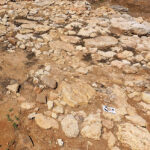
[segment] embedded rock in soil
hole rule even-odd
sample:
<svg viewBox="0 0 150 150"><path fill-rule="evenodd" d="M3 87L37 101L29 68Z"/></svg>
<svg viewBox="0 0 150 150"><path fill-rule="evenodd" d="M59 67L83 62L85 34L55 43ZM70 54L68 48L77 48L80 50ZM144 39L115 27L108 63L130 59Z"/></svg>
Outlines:
<svg viewBox="0 0 150 150"><path fill-rule="evenodd" d="M18 92L19 84L15 83L16 84L8 85L6 88L10 91L16 93Z"/></svg>
<svg viewBox="0 0 150 150"><path fill-rule="evenodd" d="M147 103L150 103L150 92L143 92L142 95L142 100Z"/></svg>
<svg viewBox="0 0 150 150"><path fill-rule="evenodd" d="M120 30L121 33L127 32L130 33L130 32L138 35L144 35L150 32L150 24L141 24L135 21L131 16L128 15L124 16L126 15L122 16L121 16L117 18L112 18L111 21L111 27L112 31L114 29Z"/></svg>
<svg viewBox="0 0 150 150"><path fill-rule="evenodd" d="M96 48L101 49L111 47L117 45L118 41L117 39L111 36L101 36L94 38L90 39L86 39L84 40L85 44L86 47L89 48Z"/></svg>
<svg viewBox="0 0 150 150"><path fill-rule="evenodd" d="M84 83L80 81L72 83L69 83L71 84L64 82L61 84L61 92L63 99L69 106L74 107L79 105L83 105L88 104L89 100L93 98L94 98L96 92L95 91L91 86L86 83Z"/></svg>
<svg viewBox="0 0 150 150"><path fill-rule="evenodd" d="M96 113L98 114L91 114L85 118L83 123L82 124L81 135L84 137L90 138L96 140L100 140L102 126L100 117L100 113Z"/></svg>
<svg viewBox="0 0 150 150"><path fill-rule="evenodd" d="M23 102L21 105L22 110L23 109L28 109L26 110L32 109L35 105L35 103L31 102Z"/></svg>
<svg viewBox="0 0 150 150"><path fill-rule="evenodd" d="M47 104L49 110L51 110L53 108L54 104L54 102L52 101L48 101Z"/></svg>
<svg viewBox="0 0 150 150"><path fill-rule="evenodd" d="M70 43L76 44L81 42L81 39L79 37L75 36L62 36L60 37L62 41Z"/></svg>
<svg viewBox="0 0 150 150"><path fill-rule="evenodd" d="M131 149L136 150L149 150L150 144L150 135L149 131L145 128L138 126L134 126L133 124L129 123L123 123L119 125L118 124L118 129L117 136L119 141L126 146Z"/></svg>
<svg viewBox="0 0 150 150"><path fill-rule="evenodd" d="M52 128L57 129L59 128L59 125L57 121L52 118L44 116L43 114L37 114L35 117L35 121L38 126L44 129L48 129Z"/></svg>
<svg viewBox="0 0 150 150"><path fill-rule="evenodd" d="M74 46L71 44L66 42L60 41L53 41L51 42L50 43L50 47L55 50L64 50L70 52L74 51Z"/></svg>
<svg viewBox="0 0 150 150"><path fill-rule="evenodd" d="M42 104L42 103L45 104L46 104L47 98L46 100L46 95L43 93L39 93L41 94L37 94L36 101Z"/></svg>
<svg viewBox="0 0 150 150"><path fill-rule="evenodd" d="M57 88L57 83L54 79L50 77L45 75L46 76L42 76L41 79L41 81L48 87L53 89Z"/></svg>
<svg viewBox="0 0 150 150"><path fill-rule="evenodd" d="M0 25L0 36L1 36L5 35L7 30L6 26L5 26L1 24Z"/></svg>
<svg viewBox="0 0 150 150"><path fill-rule="evenodd" d="M125 116L127 120L128 119L129 120L136 125L142 126L146 127L147 123L146 122L141 116L137 115L133 115L129 116Z"/></svg>
<svg viewBox="0 0 150 150"><path fill-rule="evenodd" d="M73 115L70 114L66 116L65 117L61 122L62 129L67 137L71 138L76 137L77 137L79 133L79 129L77 120L75 119Z"/></svg>

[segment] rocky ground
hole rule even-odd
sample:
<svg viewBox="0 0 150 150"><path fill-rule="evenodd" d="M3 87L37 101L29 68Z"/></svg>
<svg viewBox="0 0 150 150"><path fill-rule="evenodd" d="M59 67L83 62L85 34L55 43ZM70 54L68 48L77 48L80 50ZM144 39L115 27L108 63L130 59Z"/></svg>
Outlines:
<svg viewBox="0 0 150 150"><path fill-rule="evenodd" d="M128 9L124 7L116 5L110 6L98 6L93 8L89 2L85 1L53 0L17 1L9 0L1 0L0 3L0 102L0 149L3 150L149 150L150 144L150 61L150 23L146 21L141 17L134 18L128 14Z"/></svg>

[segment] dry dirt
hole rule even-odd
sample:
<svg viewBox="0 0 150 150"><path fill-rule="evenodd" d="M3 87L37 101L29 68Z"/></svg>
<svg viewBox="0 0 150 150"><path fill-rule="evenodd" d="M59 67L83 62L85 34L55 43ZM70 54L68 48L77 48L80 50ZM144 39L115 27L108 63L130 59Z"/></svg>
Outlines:
<svg viewBox="0 0 150 150"><path fill-rule="evenodd" d="M114 85L115 84L123 87L126 80L133 81L145 79L149 80L149 69L145 68L139 68L136 73L127 73L123 70L104 63L106 62L100 61L105 65L97 65L95 61L88 55L83 54L81 51L75 53L75 57L68 56L64 50L60 54L60 61L52 55L49 56L45 55L41 55L40 58L36 56L31 52L27 50L23 50L17 47L13 53L7 52L6 48L2 46L3 41L0 41L0 150L109 150L107 142L108 141L103 138L97 141L89 138L84 138L80 135L76 138L70 138L66 137L61 128L61 126L58 130L52 129L45 130L36 125L35 120L29 120L27 116L34 111L32 110L34 109L25 111L20 108L20 104L25 100L29 102L35 102L37 94L43 91L48 94L52 91L59 90L59 87L62 81L74 81L78 79L86 81L88 84L97 83L99 89L105 89ZM58 81L58 89L40 89L37 84L33 84L31 77L29 77L29 72L32 70L37 70L43 68L44 63L49 63L52 69L51 76ZM102 93L97 91L96 98L87 105L77 107L72 109L71 107L65 105L65 110L67 110L67 113L71 113L71 111L77 111L84 110L88 115L92 112L96 113L97 109L100 109L102 112L102 105L109 105L109 103L111 107L111 102L104 101L105 97ZM71 67L71 59L76 62L81 61L80 64L84 63L87 66L94 65L93 69L86 74L82 74L75 72L73 67ZM133 101L132 99L128 99L128 103L136 109L138 115L139 115L146 120L147 124L146 128L150 132L150 117L137 107L137 101ZM145 12L142 14L138 10L138 8L132 9L133 5L129 9L129 14L140 17L143 16L148 22L150 17L149 12ZM9 92L6 87L11 84L15 83L17 82L20 86L18 93L16 94ZM107 131L111 131L115 136L117 129L118 122L114 120L114 124L112 129L106 129L104 126L102 129L102 134ZM36 107L40 108L38 113L43 112L47 109L47 104L41 104L36 103ZM132 149L126 145L119 142L115 145L121 149L119 150L127 150ZM113 3L103 2L105 3L95 3L92 8L97 8L101 6L109 6ZM64 147L61 147L56 143L57 139L63 139L64 143ZM122 118L121 122L126 122L126 118ZM64 71L63 68L67 68L67 71ZM124 6L129 6L122 2ZM142 87L143 92L146 88ZM19 2L18 7L22 4ZM102 113L102 118L105 118Z"/></svg>

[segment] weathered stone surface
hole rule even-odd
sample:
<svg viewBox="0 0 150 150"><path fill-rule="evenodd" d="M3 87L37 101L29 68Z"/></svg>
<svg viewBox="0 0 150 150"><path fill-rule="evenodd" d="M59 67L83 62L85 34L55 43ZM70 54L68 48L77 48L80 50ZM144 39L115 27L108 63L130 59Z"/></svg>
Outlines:
<svg viewBox="0 0 150 150"><path fill-rule="evenodd" d="M85 44L86 47L89 48L96 48L101 49L111 47L117 45L118 41L116 38L109 36L99 36L101 37L97 37L92 39L88 39L84 40Z"/></svg>
<svg viewBox="0 0 150 150"><path fill-rule="evenodd" d="M103 113L104 117L109 119L112 120L117 121L121 121L121 120L124 116L125 115L130 114L134 115L132 114L136 114L135 108L128 104L127 101L127 96L125 90L120 87L117 85L113 85L113 86L110 91L109 96L112 96L113 97L114 107L116 109L116 113L114 116L114 114L103 111Z"/></svg>
<svg viewBox="0 0 150 150"><path fill-rule="evenodd" d="M147 126L147 121L146 123L145 118L144 120L141 116L137 115L133 115L129 116L125 116L127 120L128 119L129 120L136 125L143 126L147 127L145 126Z"/></svg>
<svg viewBox="0 0 150 150"><path fill-rule="evenodd" d="M141 102L139 103L138 104L141 110L147 113L149 112L150 115L150 104L144 103L145 102Z"/></svg>
<svg viewBox="0 0 150 150"><path fill-rule="evenodd" d="M21 108L24 109L28 110L33 108L35 105L35 103L29 102L24 102L21 104Z"/></svg>
<svg viewBox="0 0 150 150"><path fill-rule="evenodd" d="M60 114L64 113L64 110L62 106L57 106L53 108L53 111L57 113L61 113Z"/></svg>
<svg viewBox="0 0 150 150"><path fill-rule="evenodd" d="M42 25L36 25L34 28L35 32L38 33L44 33L50 30L50 26Z"/></svg>
<svg viewBox="0 0 150 150"><path fill-rule="evenodd" d="M60 50L64 50L69 52L74 51L74 48L72 44L66 42L60 41L52 41L54 42L50 42L50 47L55 50L58 50L56 49Z"/></svg>
<svg viewBox="0 0 150 150"><path fill-rule="evenodd" d="M44 116L43 114L37 114L35 117L35 121L38 126L44 129L48 129L52 128L57 129L59 128L59 125L57 121L52 118Z"/></svg>
<svg viewBox="0 0 150 150"><path fill-rule="evenodd" d="M101 123L100 114L98 113L96 114L91 114L85 118L83 124L82 123L81 135L84 137L90 138L96 140L100 140L101 132L102 125Z"/></svg>
<svg viewBox="0 0 150 150"><path fill-rule="evenodd" d="M0 25L0 36L7 34L6 33L6 28L7 30L6 26L5 26L1 24Z"/></svg>
<svg viewBox="0 0 150 150"><path fill-rule="evenodd" d="M144 35L150 32L150 25L142 24L141 24L137 22L130 16L122 16L124 17L112 18L111 21L111 28L114 28L119 30L123 32L129 32L139 35Z"/></svg>
<svg viewBox="0 0 150 150"><path fill-rule="evenodd" d="M124 48L131 49L136 49L137 45L140 41L140 38L137 36L121 36L119 40L120 40L121 44Z"/></svg>
<svg viewBox="0 0 150 150"><path fill-rule="evenodd" d="M114 125L113 122L113 121L107 119L103 119L102 121L102 125L108 129L112 129Z"/></svg>
<svg viewBox="0 0 150 150"><path fill-rule="evenodd" d="M143 92L142 95L142 100L147 103L150 103L150 92Z"/></svg>
<svg viewBox="0 0 150 150"><path fill-rule="evenodd" d="M81 39L79 37L75 36L60 36L61 40L65 42L76 44L81 42Z"/></svg>
<svg viewBox="0 0 150 150"><path fill-rule="evenodd" d="M118 124L118 129L117 136L119 140L122 144L124 144L131 149L138 150L145 149L143 150L148 150L150 146L150 135L149 131L145 128L144 128L137 126L132 125L134 124L128 123L123 123L119 125Z"/></svg>
<svg viewBox="0 0 150 150"><path fill-rule="evenodd" d="M63 99L69 106L74 107L80 105L84 105L88 103L90 99L94 98L95 94L95 90L89 85L83 82L79 81L77 82L71 83L71 84L64 82L61 84L61 88L60 88Z"/></svg>
<svg viewBox="0 0 150 150"><path fill-rule="evenodd" d="M51 110L53 108L54 104L54 102L52 101L48 101L47 104L49 110Z"/></svg>
<svg viewBox="0 0 150 150"><path fill-rule="evenodd" d="M53 89L57 88L57 81L51 77L50 77L46 75L45 75L41 77L41 81L48 87Z"/></svg>
<svg viewBox="0 0 150 150"><path fill-rule="evenodd" d="M16 84L8 85L6 88L10 91L16 93L17 93L19 86L19 84L18 83L14 83Z"/></svg>
<svg viewBox="0 0 150 150"><path fill-rule="evenodd" d="M79 129L77 120L73 117L74 116L70 114L70 115L65 116L65 117L61 122L62 129L67 137L72 138L77 137L79 133Z"/></svg>
<svg viewBox="0 0 150 150"><path fill-rule="evenodd" d="M111 150L112 148L115 144L116 143L116 139L112 132L109 132L108 145L108 146Z"/></svg>

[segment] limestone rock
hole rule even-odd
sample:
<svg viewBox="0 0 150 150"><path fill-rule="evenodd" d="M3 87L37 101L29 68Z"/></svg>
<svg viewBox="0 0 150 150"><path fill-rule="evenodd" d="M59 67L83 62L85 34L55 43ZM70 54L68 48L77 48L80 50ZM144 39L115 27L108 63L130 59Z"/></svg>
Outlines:
<svg viewBox="0 0 150 150"><path fill-rule="evenodd" d="M116 139L112 132L110 132L109 135L108 142L108 146L110 149L115 145Z"/></svg>
<svg viewBox="0 0 150 150"><path fill-rule="evenodd" d="M62 36L60 37L62 41L71 43L75 44L80 43L81 39L79 37L75 36Z"/></svg>
<svg viewBox="0 0 150 150"><path fill-rule="evenodd" d="M2 36L6 34L6 28L7 30L6 26L5 26L1 24L0 25L0 36Z"/></svg>
<svg viewBox="0 0 150 150"><path fill-rule="evenodd" d="M35 117L35 121L38 126L44 129L48 129L52 128L57 129L59 128L59 125L57 121L52 118L44 116L44 115L39 113L39 115L38 113Z"/></svg>
<svg viewBox="0 0 150 150"><path fill-rule="evenodd" d="M53 111L57 113L61 113L60 114L64 113L64 110L62 106L57 106L53 108Z"/></svg>
<svg viewBox="0 0 150 150"><path fill-rule="evenodd" d="M70 83L63 82L61 85L61 92L63 99L69 106L74 107L80 105L84 105L88 103L89 101L89 100L93 98L95 94L95 90L89 85L80 81L79 82L68 84Z"/></svg>
<svg viewBox="0 0 150 150"><path fill-rule="evenodd" d="M100 115L99 113L95 114L91 114L85 118L83 124L82 123L81 135L84 137L90 138L96 140L100 140L102 126L101 122Z"/></svg>
<svg viewBox="0 0 150 150"><path fill-rule="evenodd" d="M111 36L100 36L92 39L88 39L84 40L85 44L86 47L89 48L96 48L101 49L111 47L117 45L118 41L117 39Z"/></svg>
<svg viewBox="0 0 150 150"><path fill-rule="evenodd" d="M77 120L73 117L74 116L70 114L66 116L65 117L61 122L62 129L67 137L71 138L76 137L77 137L79 133L79 129Z"/></svg>
<svg viewBox="0 0 150 150"><path fill-rule="evenodd" d="M139 35L144 35L150 32L150 25L145 24L141 24L135 21L131 16L127 15L125 16L116 18L112 18L111 21L111 28L120 30L120 32L121 30L123 34L125 32L129 32Z"/></svg>
<svg viewBox="0 0 150 150"><path fill-rule="evenodd" d="M18 83L14 83L16 84L8 85L6 88L10 91L16 93L17 93L19 86L19 84Z"/></svg>
<svg viewBox="0 0 150 150"><path fill-rule="evenodd" d="M22 110L23 109L28 109L26 110L32 109L35 105L35 103L29 102L23 102L21 105Z"/></svg>
<svg viewBox="0 0 150 150"><path fill-rule="evenodd" d="M37 25L34 27L35 33L44 33L50 30L50 26L42 25Z"/></svg>
<svg viewBox="0 0 150 150"><path fill-rule="evenodd" d="M125 35L121 36L119 40L121 43L121 44L124 48L131 49L136 49L137 46L140 41L140 38L137 36L123 36Z"/></svg>
<svg viewBox="0 0 150 150"><path fill-rule="evenodd" d="M57 139L57 142L59 146L63 146L64 144L63 140L61 139Z"/></svg>
<svg viewBox="0 0 150 150"><path fill-rule="evenodd" d="M108 129L112 129L114 125L113 122L113 121L107 119L103 119L102 121L102 125Z"/></svg>
<svg viewBox="0 0 150 150"><path fill-rule="evenodd" d="M143 92L142 95L142 100L147 103L150 103L150 92Z"/></svg>
<svg viewBox="0 0 150 150"><path fill-rule="evenodd" d="M134 124L128 123L123 123L119 125L118 126L118 130L117 134L118 138L122 144L124 144L131 149L136 150L149 150L150 144L150 135L149 131L145 128L144 128L137 126L132 125Z"/></svg>
<svg viewBox="0 0 150 150"><path fill-rule="evenodd" d="M48 101L47 104L49 110L51 110L53 108L54 104L54 102L52 101Z"/></svg>
<svg viewBox="0 0 150 150"><path fill-rule="evenodd" d="M146 119L144 119L138 115L133 115L129 116L125 116L127 120L128 119L129 120L136 125L143 126L147 127L146 126L147 124L145 120Z"/></svg>
<svg viewBox="0 0 150 150"><path fill-rule="evenodd" d="M28 116L28 119L34 119L36 115L36 113L34 111L32 114L31 112Z"/></svg>
<svg viewBox="0 0 150 150"><path fill-rule="evenodd" d="M74 48L72 44L66 42L60 41L52 41L54 42L50 42L50 47L55 50L64 50L70 52L74 51Z"/></svg>
<svg viewBox="0 0 150 150"><path fill-rule="evenodd" d="M150 104L144 103L145 102L142 102L138 103L138 104L141 110L147 113L148 112L150 112Z"/></svg>
<svg viewBox="0 0 150 150"><path fill-rule="evenodd" d="M41 77L41 81L48 87L53 89L57 88L57 81L50 77L46 75L45 75Z"/></svg>

